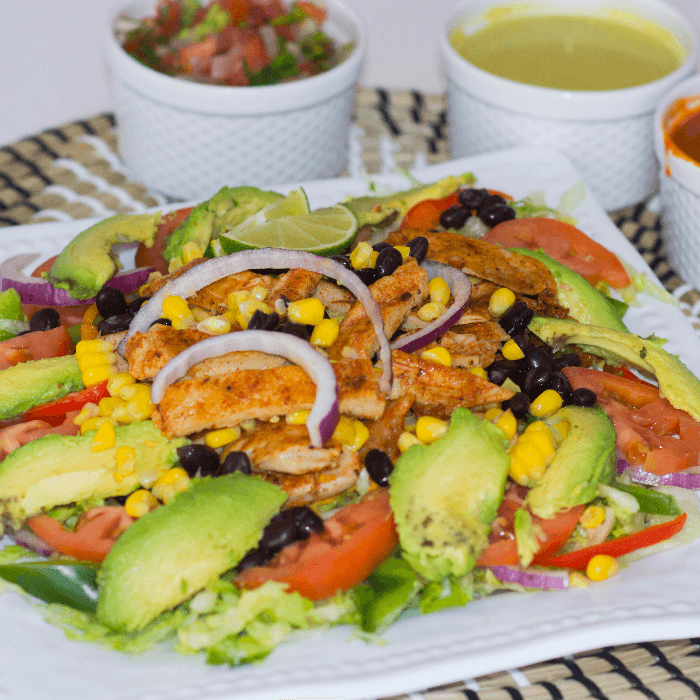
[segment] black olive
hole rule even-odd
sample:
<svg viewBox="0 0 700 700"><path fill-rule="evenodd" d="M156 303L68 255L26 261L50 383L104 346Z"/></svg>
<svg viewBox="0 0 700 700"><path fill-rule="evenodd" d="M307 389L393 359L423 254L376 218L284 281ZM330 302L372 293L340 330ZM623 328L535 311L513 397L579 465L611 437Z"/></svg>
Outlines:
<svg viewBox="0 0 700 700"><path fill-rule="evenodd" d="M587 407L594 407L597 401L597 397L594 391L588 388L582 387L573 391L572 399L571 403L576 406Z"/></svg>
<svg viewBox="0 0 700 700"><path fill-rule="evenodd" d="M394 247L393 246L385 241L383 241L372 245L372 249L377 252L379 252L386 248L389 248Z"/></svg>
<svg viewBox="0 0 700 700"><path fill-rule="evenodd" d="M497 204L479 211L479 217L484 224L489 227L492 228L499 224L509 220L515 219L515 211L510 207L504 204Z"/></svg>
<svg viewBox="0 0 700 700"><path fill-rule="evenodd" d="M275 329L279 322L279 316L275 311L268 314L258 309L257 309L250 318L248 325L248 330L266 330L270 331Z"/></svg>
<svg viewBox="0 0 700 700"><path fill-rule="evenodd" d="M427 238L423 236L417 236L406 243L409 248L411 256L415 259L418 264L421 264L425 259L428 253L429 243Z"/></svg>
<svg viewBox="0 0 700 700"><path fill-rule="evenodd" d="M383 277L391 274L404 262L401 253L394 247L389 247L381 250L378 255L374 269Z"/></svg>
<svg viewBox="0 0 700 700"><path fill-rule="evenodd" d="M273 517L263 531L261 538L259 542L259 547L275 553L299 539L296 516L292 509L287 509L280 512Z"/></svg>
<svg viewBox="0 0 700 700"><path fill-rule="evenodd" d="M191 476L195 476L198 472L201 476L210 476L218 474L220 470L219 456L215 450L205 445L197 444L191 444L177 448L177 452L181 467Z"/></svg>
<svg viewBox="0 0 700 700"><path fill-rule="evenodd" d="M349 257L345 255L333 255L328 258L338 263L347 269L352 270L352 265Z"/></svg>
<svg viewBox="0 0 700 700"><path fill-rule="evenodd" d="M292 322L288 321L279 327L278 331L283 333L287 333L308 341L309 339L309 333L305 325Z"/></svg>
<svg viewBox="0 0 700 700"><path fill-rule="evenodd" d="M477 214L481 219L483 212L495 206L501 206L506 204L506 200L502 196L498 194L488 194L483 199L477 210Z"/></svg>
<svg viewBox="0 0 700 700"><path fill-rule="evenodd" d="M469 210L477 210L482 204L485 198L489 196L489 192L485 189L471 188L466 188L459 191L458 196L458 200L462 207Z"/></svg>
<svg viewBox="0 0 700 700"><path fill-rule="evenodd" d="M527 394L523 392L517 392L510 400L508 406L503 408L509 408L515 418L522 419L527 415L530 407L530 400Z"/></svg>
<svg viewBox="0 0 700 700"><path fill-rule="evenodd" d="M108 286L103 286L98 292L95 298L98 313L105 319L114 316L118 316L127 312L127 303L123 293L115 288Z"/></svg>
<svg viewBox="0 0 700 700"><path fill-rule="evenodd" d="M573 400L573 389L567 377L562 372L555 372L551 377L548 388L552 389L558 393L561 397L564 405L570 405Z"/></svg>
<svg viewBox="0 0 700 700"><path fill-rule="evenodd" d="M541 345L539 346L534 346L528 349L525 359L529 367L553 366L553 354L549 346Z"/></svg>
<svg viewBox="0 0 700 700"><path fill-rule="evenodd" d="M172 325L172 321L169 319L163 317L157 319L150 324L149 328L154 326L155 325L173 326Z"/></svg>
<svg viewBox="0 0 700 700"><path fill-rule="evenodd" d="M33 314L29 322L30 331L46 331L61 326L61 321L60 316L57 310L52 308L42 308Z"/></svg>
<svg viewBox="0 0 700 700"><path fill-rule="evenodd" d="M440 214L440 225L447 229L459 229L463 227L470 215L470 211L459 205L455 205L449 207Z"/></svg>
<svg viewBox="0 0 700 700"><path fill-rule="evenodd" d="M236 568L237 572L241 572L247 569L258 566L263 566L269 562L273 557L274 553L261 548L256 548L251 550L241 559Z"/></svg>
<svg viewBox="0 0 700 700"><path fill-rule="evenodd" d="M252 468L250 460L247 454L242 451L231 451L225 457L220 470L221 474L231 474L236 472L240 472L246 475L250 475L252 472Z"/></svg>
<svg viewBox="0 0 700 700"><path fill-rule="evenodd" d="M372 284L379 279L380 275L374 268L363 268L358 270L354 270L355 273L362 282L367 286Z"/></svg>
<svg viewBox="0 0 700 700"><path fill-rule="evenodd" d="M295 517L298 539L306 539L310 536L311 532L315 532L321 534L325 528L323 521L314 510L307 506L298 506L287 509L293 512Z"/></svg>
<svg viewBox="0 0 700 700"><path fill-rule="evenodd" d="M130 302L127 307L127 311L135 315L140 309L143 304L149 300L149 297L140 296Z"/></svg>
<svg viewBox="0 0 700 700"><path fill-rule="evenodd" d="M499 323L505 332L512 337L516 334L526 329L534 316L534 312L528 307L526 303L521 301L514 304L499 318Z"/></svg>
<svg viewBox="0 0 700 700"><path fill-rule="evenodd" d="M554 366L557 371L565 367L581 367L581 360L580 356L576 353L569 353L558 357L554 359Z"/></svg>
<svg viewBox="0 0 700 700"><path fill-rule="evenodd" d="M99 333L103 336L123 331L128 329L130 324L133 319L133 314L127 312L122 314L111 316L102 320L98 325Z"/></svg>
<svg viewBox="0 0 700 700"><path fill-rule="evenodd" d="M388 486L388 478L392 472L394 467L391 459L384 451L377 449L370 449L366 455L364 463L368 473L372 480L380 486Z"/></svg>
<svg viewBox="0 0 700 700"><path fill-rule="evenodd" d="M525 393L532 399L536 398L540 394L549 387L553 374L551 365L543 365L529 369L525 377L522 387Z"/></svg>

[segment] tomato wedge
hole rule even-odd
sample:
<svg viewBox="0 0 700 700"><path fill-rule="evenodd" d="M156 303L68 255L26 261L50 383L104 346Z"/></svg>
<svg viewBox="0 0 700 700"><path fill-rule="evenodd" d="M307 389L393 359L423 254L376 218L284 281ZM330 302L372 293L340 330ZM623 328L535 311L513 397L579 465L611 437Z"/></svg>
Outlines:
<svg viewBox="0 0 700 700"><path fill-rule="evenodd" d="M22 415L22 421L27 422L33 420L62 416L71 411L79 410L87 403L93 403L97 404L103 398L109 396L107 385L108 381L107 380L87 388L70 394L54 401L43 404L31 409Z"/></svg>
<svg viewBox="0 0 700 700"><path fill-rule="evenodd" d="M168 267L163 257L163 253L168 237L177 227L190 213L194 207L185 207L162 216L158 226L153 246L149 248L145 244L141 243L138 248L136 254L135 263L136 267L153 267L159 272L166 275L168 271Z"/></svg>
<svg viewBox="0 0 700 700"><path fill-rule="evenodd" d="M270 579L288 583L290 590L297 591L311 600L319 600L333 596L339 591L348 590L365 579L380 563L390 555L399 542L389 502L389 492L385 489L379 489L372 492L361 502L347 506L326 521L324 534L319 535L313 532L307 540L294 543L280 552L270 564L262 567L252 567L242 572L236 579L237 585L244 588L256 588Z"/></svg>
<svg viewBox="0 0 700 700"><path fill-rule="evenodd" d="M625 268L615 254L592 239L573 225L554 219L538 217L509 220L497 225L482 239L509 248L525 247L531 250L540 249L582 276L591 284L595 286L602 281L617 289L629 286L631 282Z"/></svg>
<svg viewBox="0 0 700 700"><path fill-rule="evenodd" d="M668 539L677 534L683 529L687 517L684 513L670 521L652 526L638 532L562 555L539 561L540 565L561 568L570 568L580 570L585 570L591 558L596 555L601 554L617 557L627 554L641 548L648 547Z"/></svg>
<svg viewBox="0 0 700 700"><path fill-rule="evenodd" d="M73 352L75 348L74 344L65 326L60 326L46 331L35 331L11 338L0 342L0 369L5 369L10 366L31 360L37 360L63 356Z"/></svg>
<svg viewBox="0 0 700 700"><path fill-rule="evenodd" d="M74 531L65 530L60 522L44 514L31 517L26 522L27 526L41 539L59 553L85 561L102 562L119 536L133 521L121 506L104 506L86 511L80 518Z"/></svg>

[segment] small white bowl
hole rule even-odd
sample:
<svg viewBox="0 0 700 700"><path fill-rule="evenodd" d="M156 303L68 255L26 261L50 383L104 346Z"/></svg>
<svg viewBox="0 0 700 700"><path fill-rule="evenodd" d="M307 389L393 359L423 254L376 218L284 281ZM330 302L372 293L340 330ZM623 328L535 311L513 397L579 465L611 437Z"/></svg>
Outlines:
<svg viewBox="0 0 700 700"><path fill-rule="evenodd" d="M340 0L327 0L328 18L323 30L340 43L354 42L354 50L341 64L320 75L274 86L248 87L213 86L174 78L145 67L126 53L115 37L114 22L122 14L138 18L154 15L154 0L136 0L116 12L108 32L106 54L111 76L120 155L134 176L150 189L176 199L207 198L224 185L262 185L334 177L341 173L347 162L356 83L359 78L366 48L366 32L357 14Z"/></svg>
<svg viewBox="0 0 700 700"><path fill-rule="evenodd" d="M653 113L660 99L671 87L696 70L698 43L692 25L674 8L659 0L529 0L520 3L510 0L462 0L451 14L440 37L440 47L448 84L448 117L450 132L450 153L455 158L516 146L531 145L555 148L566 154L578 169L601 205L608 211L637 203L655 192L658 184L656 163L653 146ZM684 52L683 62L678 69L658 80L631 88L603 91L566 91L530 85L506 79L480 69L461 57L449 42L449 35L466 21L477 22L490 7L517 5L519 12L531 14L602 14L613 9L635 15L667 29L678 41Z"/></svg>
<svg viewBox="0 0 700 700"><path fill-rule="evenodd" d="M675 109L684 104L690 113L700 111L700 76L696 75L675 86L661 101L654 116L654 141L657 156L661 165L660 180L660 193L662 209L662 238L671 267L687 282L700 289L700 165L688 158L681 156L679 151L670 145L665 137L672 125Z"/></svg>

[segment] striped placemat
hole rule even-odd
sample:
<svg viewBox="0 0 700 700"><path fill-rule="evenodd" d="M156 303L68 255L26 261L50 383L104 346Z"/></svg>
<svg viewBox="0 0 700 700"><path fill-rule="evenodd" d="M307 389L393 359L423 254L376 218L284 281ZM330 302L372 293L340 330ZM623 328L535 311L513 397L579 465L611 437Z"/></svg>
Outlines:
<svg viewBox="0 0 700 700"><path fill-rule="evenodd" d="M161 197L155 197L134 180L117 156L113 114L102 114L51 129L0 148L0 227L135 212L167 202ZM683 700L700 699L700 638L610 647L480 677L383 700L586 700ZM347 175L374 174L444 161L449 158L445 96L414 92L359 88L357 96L353 146ZM669 291L678 298L683 309L700 333L700 292L682 281L670 267L664 253L659 216L643 204L612 213L612 220L637 248Z"/></svg>

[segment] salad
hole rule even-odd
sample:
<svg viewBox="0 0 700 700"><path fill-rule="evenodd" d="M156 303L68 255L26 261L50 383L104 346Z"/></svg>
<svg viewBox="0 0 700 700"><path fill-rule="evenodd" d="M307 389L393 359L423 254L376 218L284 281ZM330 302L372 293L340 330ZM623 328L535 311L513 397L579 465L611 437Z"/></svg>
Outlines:
<svg viewBox="0 0 700 700"><path fill-rule="evenodd" d="M655 339L641 339L620 327L625 304L600 289L630 292L634 275L571 224L529 199L520 202L482 191L467 177L410 194L345 204L385 242L358 244L350 254L330 261L305 253L249 250L203 261L201 254L215 255L221 201L150 222L134 216L132 222L164 240L166 273L140 282L138 293L117 294L98 280L96 302L86 303L81 326L68 329L50 309L31 316L30 331L0 345L8 367L0 373L0 382L26 369L34 387L7 410L0 478L3 524L18 543L49 556L39 564L17 545L5 548L0 576L51 602L45 613L74 636L134 653L166 639L184 653L204 652L210 663L238 664L260 659L295 630L350 623L367 635L380 633L406 609L427 613L457 606L501 589L562 589L607 578L630 557L695 536L684 525L697 516L693 491L646 485L667 483L695 489L699 456L697 379ZM85 264L65 274L55 262L47 275L56 290L90 294ZM61 382L48 382L61 396L33 393L45 368L63 371ZM204 220L210 220L210 240L191 245ZM134 575L135 562L149 567L148 590ZM492 241L507 234L518 241L503 247ZM79 481L87 463L95 470L86 482ZM383 228L391 217L400 226L389 232ZM589 267L575 274L576 259ZM570 244L557 252L563 234ZM45 488L55 478L61 489Z"/></svg>
<svg viewBox="0 0 700 700"><path fill-rule="evenodd" d="M322 5L304 0L297 1L288 6L279 0L266 1L246 0L216 0L203 4L196 0L159 0L154 16L138 21L123 15L116 30L125 51L145 66L174 77L212 85L249 86L273 85L305 78L327 71L340 63L352 50L352 44L341 46L322 29L328 13Z"/></svg>

